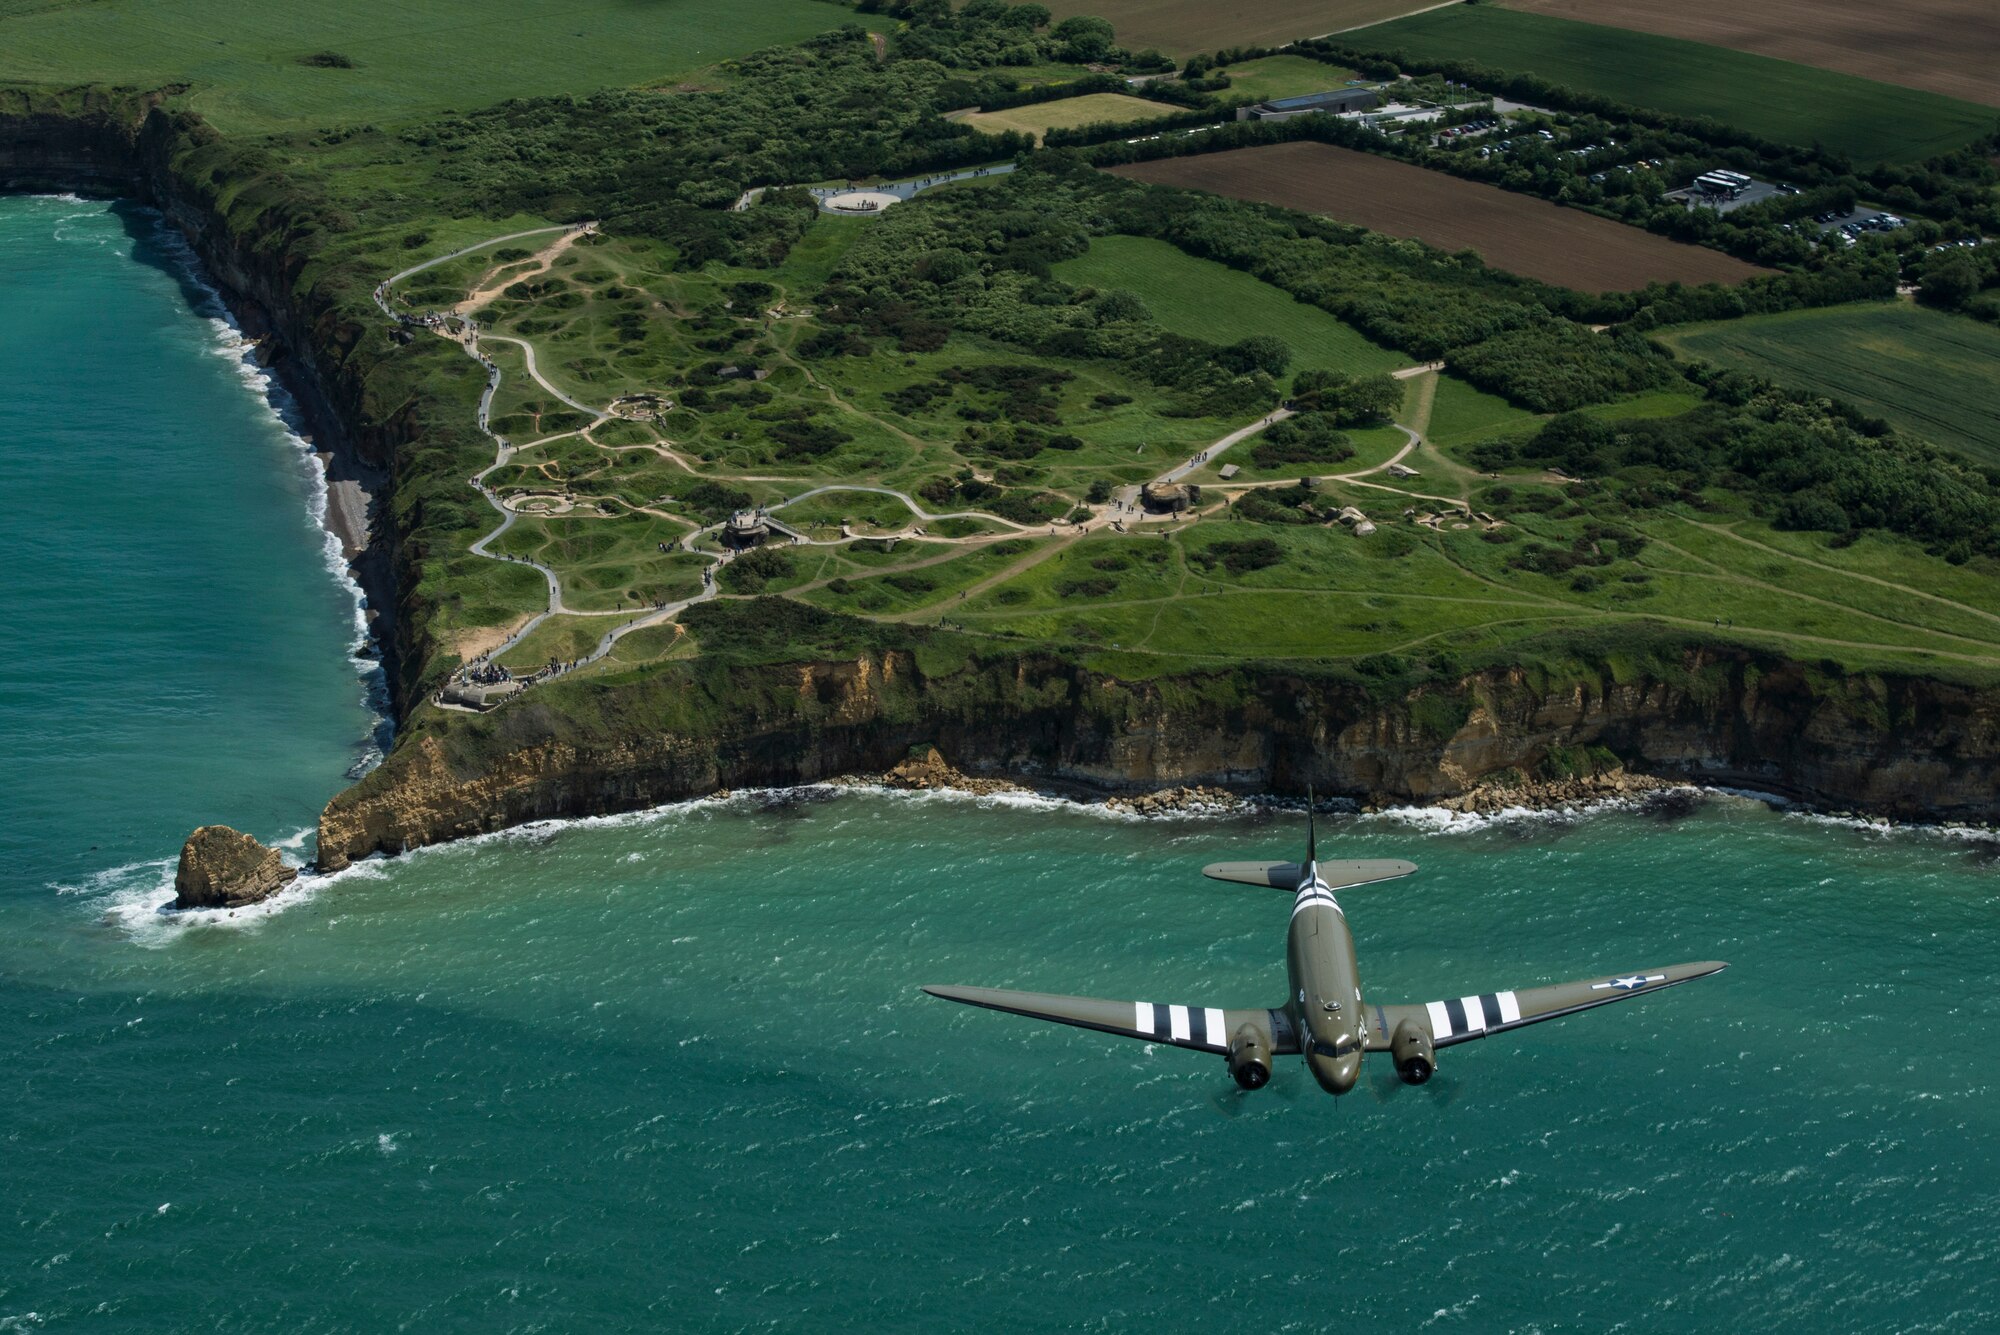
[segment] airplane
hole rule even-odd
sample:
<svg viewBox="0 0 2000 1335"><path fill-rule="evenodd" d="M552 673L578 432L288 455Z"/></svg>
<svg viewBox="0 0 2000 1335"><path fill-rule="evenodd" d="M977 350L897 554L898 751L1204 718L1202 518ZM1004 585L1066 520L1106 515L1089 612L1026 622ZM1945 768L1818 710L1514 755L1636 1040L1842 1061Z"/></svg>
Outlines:
<svg viewBox="0 0 2000 1335"><path fill-rule="evenodd" d="M1136 1039L1223 1055L1236 1085L1249 1092L1269 1083L1274 1057L1298 1054L1323 1090L1337 1097L1355 1088L1365 1053L1389 1052L1396 1075L1407 1085L1422 1085L1436 1072L1437 1050L1707 977L1728 967L1714 961L1654 967L1556 985L1454 997L1418 1004L1379 1004L1363 1000L1352 935L1333 892L1407 876L1418 870L1413 863L1394 859L1319 862L1309 805L1307 849L1303 863L1221 862L1203 868L1210 879L1284 890L1295 895L1286 944L1290 994L1280 1008L1244 1009L1118 1001L986 988L930 985L922 991L942 999Z"/></svg>

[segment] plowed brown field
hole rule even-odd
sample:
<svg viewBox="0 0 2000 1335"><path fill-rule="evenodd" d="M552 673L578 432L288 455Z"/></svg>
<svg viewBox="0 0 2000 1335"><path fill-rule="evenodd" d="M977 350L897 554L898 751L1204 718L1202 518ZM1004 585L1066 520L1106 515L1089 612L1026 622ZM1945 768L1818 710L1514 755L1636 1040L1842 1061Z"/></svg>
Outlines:
<svg viewBox="0 0 2000 1335"><path fill-rule="evenodd" d="M1230 47L1278 44L1382 22L1437 5L1440 0L1044 0L1058 19L1080 14L1100 17L1114 24L1119 45L1135 51L1154 48L1180 57Z"/></svg>
<svg viewBox="0 0 2000 1335"><path fill-rule="evenodd" d="M1754 5L1737 0L1502 0L1508 8L1697 41L1929 91L1987 105L2000 106L2000 3L1990 0L1761 0Z"/></svg>
<svg viewBox="0 0 2000 1335"><path fill-rule="evenodd" d="M1382 157L1318 143L1300 142L1167 159L1112 168L1116 174L1152 183L1192 188L1311 212L1395 236L1418 239L1448 251L1472 248L1494 267L1584 291L1625 291L1656 281L1737 283L1768 271L1710 249L1679 243L1594 215Z"/></svg>

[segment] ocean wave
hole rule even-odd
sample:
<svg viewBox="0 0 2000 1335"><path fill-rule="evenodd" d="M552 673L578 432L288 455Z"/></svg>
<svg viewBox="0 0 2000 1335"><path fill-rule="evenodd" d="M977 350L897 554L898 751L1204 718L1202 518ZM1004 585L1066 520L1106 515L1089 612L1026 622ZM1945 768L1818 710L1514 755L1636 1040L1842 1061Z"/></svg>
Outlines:
<svg viewBox="0 0 2000 1335"><path fill-rule="evenodd" d="M264 406L270 421L294 453L306 490L307 510L320 535L322 563L330 577L349 597L354 638L347 658L362 688L362 702L374 721L346 778L356 781L383 760L393 739L388 683L380 652L368 622L368 597L355 578L340 540L327 523L331 494L324 458L306 435L303 408L275 374L257 362L257 343L246 337L219 288L209 281L193 248L161 215L151 211L153 241L174 264L179 278L198 298L195 311L209 322L213 336L210 353L231 362L236 374Z"/></svg>
<svg viewBox="0 0 2000 1335"><path fill-rule="evenodd" d="M125 238L117 235L106 235L99 231L79 233L79 229L72 228L68 225L85 220L95 220L102 217L109 206L104 206L76 212L63 213L54 219L50 235L52 240L63 245L81 244L101 248L117 245ZM85 204L90 202L78 197L68 197L61 201L65 203Z"/></svg>

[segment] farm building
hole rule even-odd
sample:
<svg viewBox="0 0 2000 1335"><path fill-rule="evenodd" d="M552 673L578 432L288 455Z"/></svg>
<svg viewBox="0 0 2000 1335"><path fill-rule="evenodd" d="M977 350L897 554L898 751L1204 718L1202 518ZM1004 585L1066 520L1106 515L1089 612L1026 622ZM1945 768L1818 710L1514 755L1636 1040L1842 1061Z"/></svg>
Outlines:
<svg viewBox="0 0 2000 1335"><path fill-rule="evenodd" d="M1339 114L1372 110L1380 103L1379 93L1373 88L1350 88L1284 98L1239 108L1236 113L1236 120L1285 119L1296 116L1321 112Z"/></svg>

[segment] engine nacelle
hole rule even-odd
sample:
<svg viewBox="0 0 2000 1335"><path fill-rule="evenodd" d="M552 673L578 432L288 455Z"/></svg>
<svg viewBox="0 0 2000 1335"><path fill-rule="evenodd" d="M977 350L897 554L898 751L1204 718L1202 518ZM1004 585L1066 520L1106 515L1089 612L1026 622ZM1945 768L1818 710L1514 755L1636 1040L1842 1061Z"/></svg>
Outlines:
<svg viewBox="0 0 2000 1335"><path fill-rule="evenodd" d="M1398 1077L1408 1085L1420 1085L1428 1081L1437 1067L1432 1039L1417 1022L1405 1019L1395 1030L1391 1045L1392 1060Z"/></svg>
<svg viewBox="0 0 2000 1335"><path fill-rule="evenodd" d="M1238 1030L1231 1040L1228 1053L1228 1065L1230 1074L1239 1087L1245 1090L1256 1090L1268 1083L1272 1072L1269 1045L1265 1037L1254 1025L1246 1024Z"/></svg>

